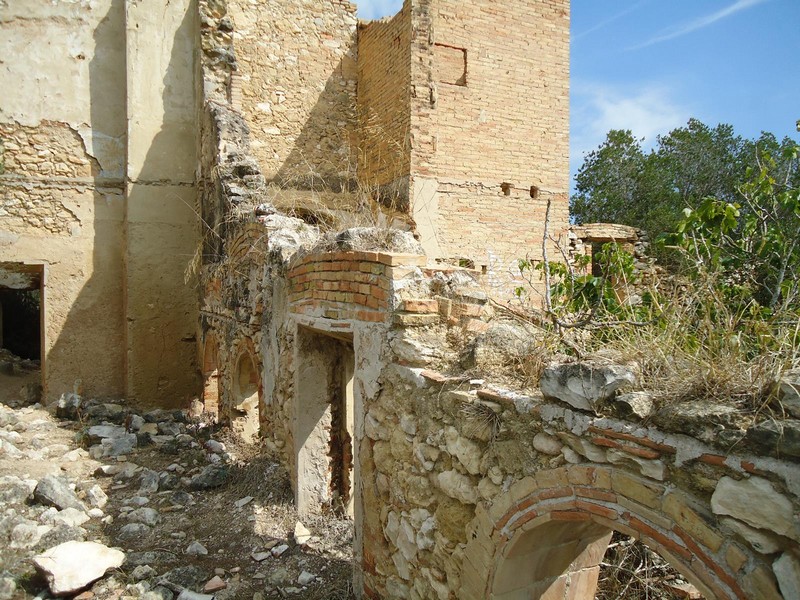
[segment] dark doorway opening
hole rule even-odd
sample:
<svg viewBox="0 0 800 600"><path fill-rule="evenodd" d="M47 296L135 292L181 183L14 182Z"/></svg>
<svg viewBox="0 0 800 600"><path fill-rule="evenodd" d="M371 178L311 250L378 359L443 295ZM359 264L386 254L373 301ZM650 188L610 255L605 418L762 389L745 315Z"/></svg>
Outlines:
<svg viewBox="0 0 800 600"><path fill-rule="evenodd" d="M39 289L29 290L21 290L5 288L0 288L0 303L2 315L2 347L20 358L39 361L41 354L41 330L40 326L41 296Z"/></svg>
<svg viewBox="0 0 800 600"><path fill-rule="evenodd" d="M0 262L0 401L13 405L34 403L41 400L44 380L43 356L45 288L44 283L44 265Z"/></svg>

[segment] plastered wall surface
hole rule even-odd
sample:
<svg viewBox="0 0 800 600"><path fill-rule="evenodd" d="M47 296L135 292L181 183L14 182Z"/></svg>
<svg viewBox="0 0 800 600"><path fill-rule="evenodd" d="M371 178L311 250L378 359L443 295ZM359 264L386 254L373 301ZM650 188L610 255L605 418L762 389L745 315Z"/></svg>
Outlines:
<svg viewBox="0 0 800 600"><path fill-rule="evenodd" d="M197 26L196 4L190 0L164 3L149 1L126 4L126 28L128 43L127 70L130 83L128 97L128 179L126 213L126 251L127 395L140 402L176 406L185 405L190 396L197 393L198 382L194 332L197 316L196 284L189 269L197 248L195 167L196 161L195 51Z"/></svg>
<svg viewBox="0 0 800 600"><path fill-rule="evenodd" d="M4 4L0 11L0 48L11 57L0 70L0 133L4 171L0 176L0 242L4 261L45 263L45 393L50 400L73 388L78 379L85 394L95 397L128 397L143 403L182 403L196 386L193 338L197 299L191 286L184 285L183 274L195 250L194 138L194 51L195 13L190 2L170 4L171 13L157 3L127 4L122 0L81 3L28 1ZM161 364L147 361L153 347L160 349Z"/></svg>
<svg viewBox="0 0 800 600"><path fill-rule="evenodd" d="M4 260L45 264L45 332L46 390L51 397L73 389L76 380L81 380L84 390L103 397L124 395L123 350L122 274L124 201L122 185L125 125L124 99L125 95L124 50L117 45L124 27L124 14L121 2L99 2L92 5L27 1L0 7L0 47L6 56L15 56L0 68L0 86L4 90L0 108L0 135L2 139L4 172L0 177L0 243ZM104 98L102 106L90 99Z"/></svg>

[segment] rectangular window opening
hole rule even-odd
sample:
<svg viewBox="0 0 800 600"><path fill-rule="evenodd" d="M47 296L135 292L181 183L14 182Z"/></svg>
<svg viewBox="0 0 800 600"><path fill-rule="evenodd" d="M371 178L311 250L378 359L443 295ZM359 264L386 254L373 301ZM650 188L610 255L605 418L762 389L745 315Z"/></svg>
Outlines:
<svg viewBox="0 0 800 600"><path fill-rule="evenodd" d="M434 46L434 64L436 79L441 83L463 87L467 86L467 49L437 43Z"/></svg>

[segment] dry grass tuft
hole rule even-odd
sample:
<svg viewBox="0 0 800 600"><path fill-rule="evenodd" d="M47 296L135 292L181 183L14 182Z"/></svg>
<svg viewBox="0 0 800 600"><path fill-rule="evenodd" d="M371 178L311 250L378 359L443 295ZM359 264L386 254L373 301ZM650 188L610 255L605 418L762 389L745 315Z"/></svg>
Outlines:
<svg viewBox="0 0 800 600"><path fill-rule="evenodd" d="M479 401L465 402L460 411L465 417L467 421L466 431L469 436L487 440L491 445L496 441L500 433L502 424L501 415L494 410L491 406Z"/></svg>

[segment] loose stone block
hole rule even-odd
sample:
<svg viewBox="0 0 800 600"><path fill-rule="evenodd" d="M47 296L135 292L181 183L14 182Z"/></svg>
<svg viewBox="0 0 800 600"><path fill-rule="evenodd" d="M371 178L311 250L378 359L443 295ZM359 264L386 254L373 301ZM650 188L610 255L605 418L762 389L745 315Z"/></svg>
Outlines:
<svg viewBox="0 0 800 600"><path fill-rule="evenodd" d="M714 513L720 515L729 515L757 528L769 530L800 542L800 526L795 518L791 501L776 490L768 480L758 477L752 477L738 481L726 476L719 481L711 499L711 506Z"/></svg>

